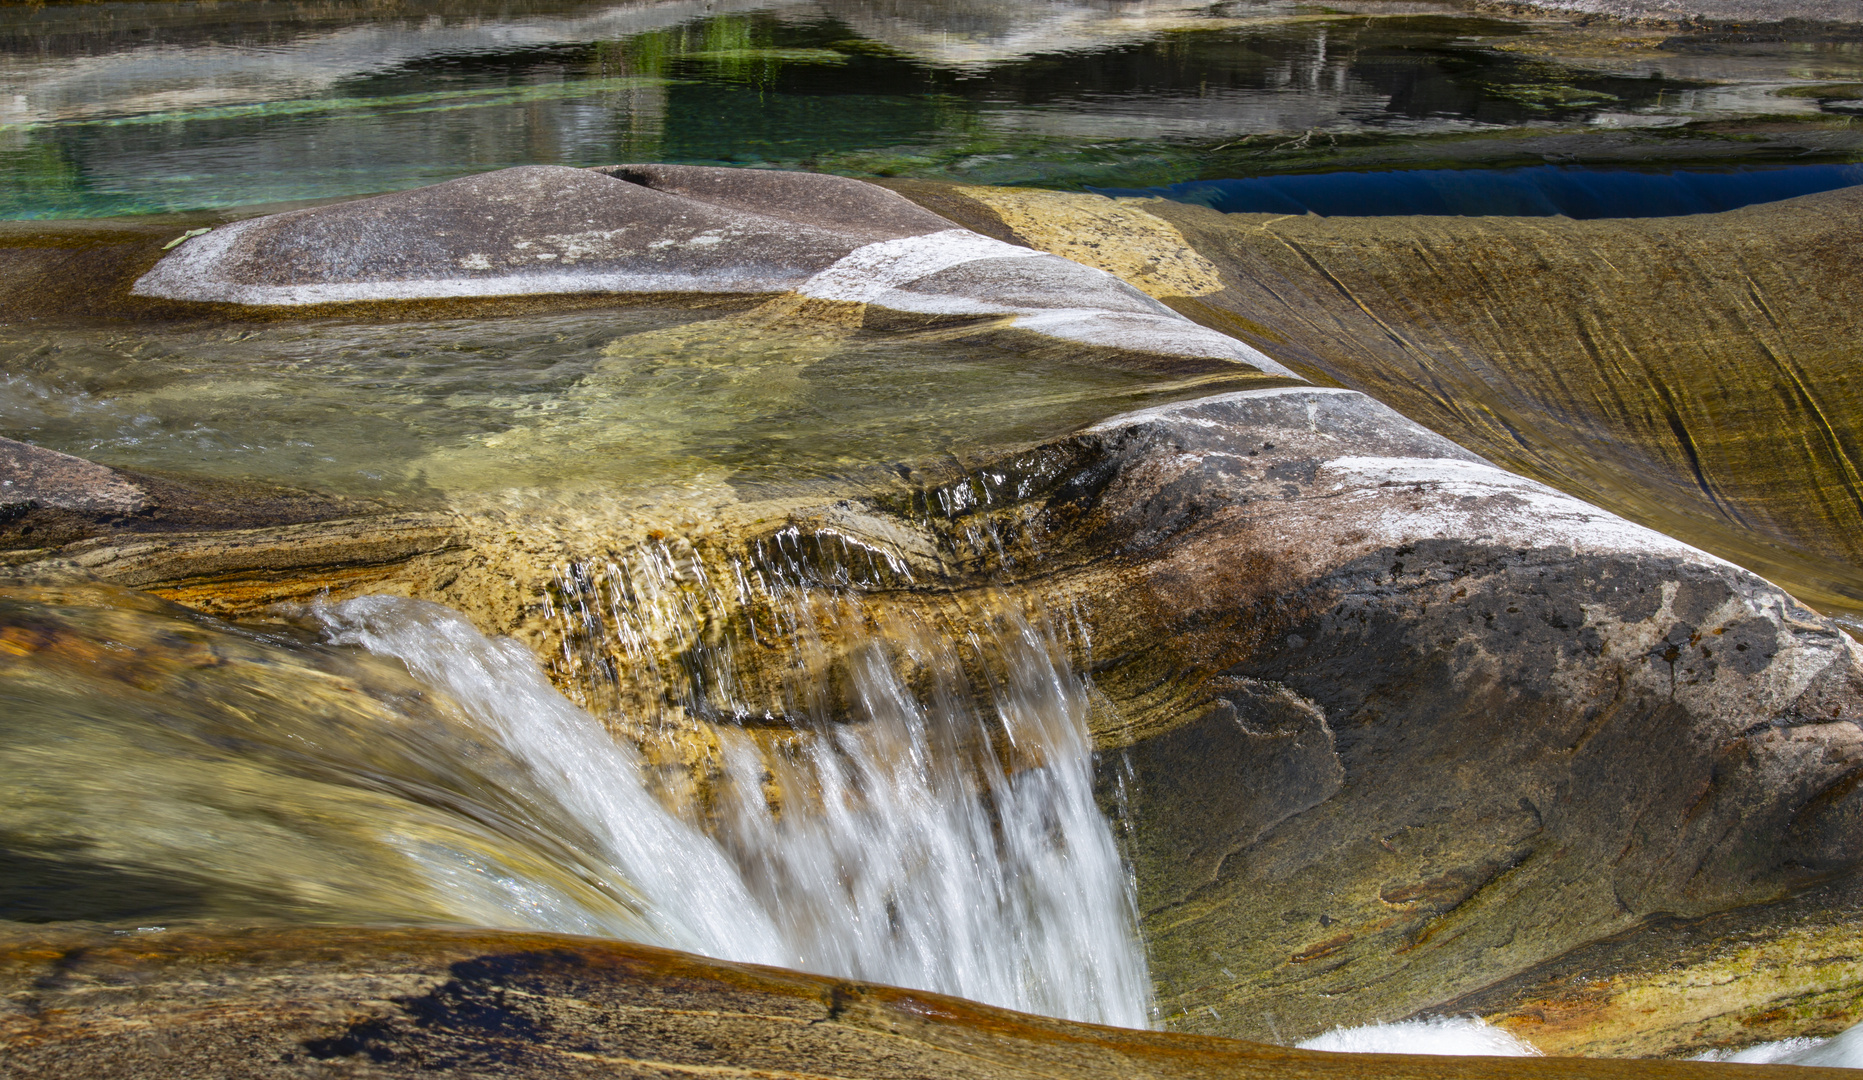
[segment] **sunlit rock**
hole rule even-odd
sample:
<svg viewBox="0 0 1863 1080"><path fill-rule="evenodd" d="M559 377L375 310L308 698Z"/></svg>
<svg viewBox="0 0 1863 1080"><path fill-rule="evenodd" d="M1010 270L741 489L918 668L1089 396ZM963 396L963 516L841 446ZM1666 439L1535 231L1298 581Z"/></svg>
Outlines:
<svg viewBox="0 0 1863 1080"><path fill-rule="evenodd" d="M629 165L589 170L547 166L513 168L390 195L235 222L187 239L134 283L133 296L157 300L310 310L329 305L382 304L521 297L659 297L794 294L803 301L854 306L852 317L883 325L900 319L981 320L980 334L1011 332L1125 354L1128 361L1191 368L1242 364L1271 377L1294 379L1292 372L1231 338L1189 321L1108 273L968 231L883 188L836 176L659 165Z"/></svg>
<svg viewBox="0 0 1863 1080"><path fill-rule="evenodd" d="M1125 821L1160 999L1175 1028L1261 1037L1309 1037L1332 1026L1481 1008L1533 1035L1534 990L1502 991L1499 981L1588 946L1603 949L1588 978L1632 973L1645 950L1597 945L1679 917L1709 933L1748 934L1761 951L1838 962L1840 933L1766 947L1791 925L1787 910L1839 912L1858 889L1851 789L1863 771L1858 647L1837 627L1747 571L1480 460L1356 393L1292 388L1236 394L1112 419L1073 439L981 463L969 477L930 492L904 516L948 516L950 541L983 573L1021 574L1090 627L1084 660L1108 706L1096 715L1107 805ZM1855 1020L1860 1006L1839 966L1786 987L1758 978L1704 1002L1683 993L1636 995L1599 1035L1614 1053L1678 1053L1807 995L1824 1003L1820 1031Z"/></svg>
<svg viewBox="0 0 1863 1080"><path fill-rule="evenodd" d="M0 1027L11 1068L26 1074L114 1075L138 1078L307 1075L548 1077L719 1073L885 1080L1037 1080L1063 1074L1093 1080L1222 1076L1458 1080L1498 1077L1677 1078L1738 1075L1727 1068L1693 1063L1426 1057L1321 1053L1243 1042L1072 1024L934 994L730 963L645 946L556 935L404 929L308 929L233 932L146 926L125 932L44 928L0 936L5 1002ZM1805 1071L1803 1080L1843 1074Z"/></svg>
<svg viewBox="0 0 1863 1080"><path fill-rule="evenodd" d="M1863 614L1863 491L1857 470L1863 458L1863 385L1851 374L1863 325L1863 287L1854 256L1863 240L1863 188L1854 187L1720 213L1666 218L1346 217L1225 213L1161 200L1097 199L1077 194L945 187L935 199L905 185L905 192L982 232L1028 243L1120 274L1192 317L1231 333L1314 380L1350 385L1495 462L1747 566L1831 615ZM1163 234L1178 235L1198 256L1197 272L1149 278L1133 254ZM1103 252L1089 238L1110 232Z"/></svg>

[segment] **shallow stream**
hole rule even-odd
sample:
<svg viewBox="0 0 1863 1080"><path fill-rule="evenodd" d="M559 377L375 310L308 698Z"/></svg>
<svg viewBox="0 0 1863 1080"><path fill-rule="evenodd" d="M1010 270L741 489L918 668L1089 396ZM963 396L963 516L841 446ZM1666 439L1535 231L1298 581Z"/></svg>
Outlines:
<svg viewBox="0 0 1863 1080"><path fill-rule="evenodd" d="M752 593L831 700L801 688L781 714L686 708L647 648L629 665L555 667L445 608L389 596L307 605L237 626L113 587L12 581L0 588L0 780L11 796L0 831L0 918L159 927L170 922L457 923L597 934L940 991L1050 1015L1138 1027L1157 1021L1119 840L1096 800L1080 629L1007 581L938 620L875 600L852 572L835 581L717 582ZM1658 180L1611 182L1607 213L1649 212L1651 198L1754 201L1855 182L1863 54L1843 34L1793 30L1757 42L1637 29L1606 37L1578 25L1431 2L1146 4L686 2L254 0L236 6L183 0L0 8L0 218L51 219L261 207L396 190L511 165L671 161L1156 192L1228 209L1362 213L1383 198L1398 212L1569 213L1609 183L1563 171L1572 161L1655 160ZM1232 384L1031 357L947 331L884 332L791 322L780 310L631 308L441 321L53 326L0 322L0 433L125 470L279 484L402 507L638 505L672 518L710 491L776 490L973 456L1066 432L1128 409L1222 392ZM699 638L722 616L704 605L707 567L641 547L616 516L611 537L585 519L549 578L508 583L573 634L599 635L611 661L647 623ZM1665 174L1708 164L1745 196ZM720 651L705 676L725 701L734 660ZM803 656L829 636L840 644L828 661ZM684 583L656 594L642 574Z"/></svg>

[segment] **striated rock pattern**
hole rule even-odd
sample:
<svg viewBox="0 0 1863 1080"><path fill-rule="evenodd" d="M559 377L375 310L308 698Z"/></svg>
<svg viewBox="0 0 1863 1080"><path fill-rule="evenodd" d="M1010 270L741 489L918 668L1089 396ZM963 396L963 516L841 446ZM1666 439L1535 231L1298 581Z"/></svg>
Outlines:
<svg viewBox="0 0 1863 1080"><path fill-rule="evenodd" d="M1235 214L1155 200L1091 200L1079 195L950 189L934 205L966 224L1120 273L1190 316L1234 335L1315 380L1359 389L1491 460L1715 552L1783 584L1807 602L1836 614L1863 612L1862 386L1851 373L1863 333L1863 283L1854 254L1863 237L1863 189L1853 188L1717 214L1675 218L1579 221L1554 218L1339 218ZM1162 277L1133 272L1126 236L1180 234L1203 261ZM1159 220L1149 232L1122 223L1100 250L1082 243L1115 210Z"/></svg>
<svg viewBox="0 0 1863 1080"><path fill-rule="evenodd" d="M1847 432L1854 192L1687 222L1383 222L1225 217L1194 208L1036 195L920 196L978 230L973 233L851 181L629 166L617 171L519 170L218 229L175 248L140 286L178 303L263 304L305 313L372 295L452 296L587 288L774 292L869 322L951 320L1158 359L1245 365L1287 383L1285 369L1160 308L1147 290L1309 372L1389 399L1332 387L1276 386L1141 412L984 461L756 500L724 498L674 529L591 506L586 521L514 521L494 509L264 523L170 540L117 531L40 560L234 612L318 591L399 591L447 603L565 663L552 674L574 694L590 673L635 670L615 640L551 620L551 602L598 586L567 572L638 538L707 572L668 599L714 606L666 625L643 622L629 648L674 676L695 784L702 783L708 724L780 723L799 674L833 707L834 668L857 641L757 632L756 599L699 589L735 567L860 603L933 613L1008 582L1079 622L1075 661L1094 678L1104 803L1125 822L1159 993L1173 1027L1290 1040L1341 1024L1475 1010L1554 1048L1664 1055L1843 1027L1863 1016L1863 986L1846 943L1863 886L1857 786L1863 778L1863 656L1839 627L1753 574L1672 536L1704 544L1841 611L1853 558ZM1090 243L1059 242L1086 207L1111 232L1101 262L1140 288L1006 240L1096 259ZM603 207L642 231L576 248L557 219ZM492 216L495 253L439 235ZM1490 460L1665 527L1657 533ZM361 1070L376 1037L369 1027L340 1055Z"/></svg>
<svg viewBox="0 0 1863 1080"><path fill-rule="evenodd" d="M8 1076L107 1075L135 1080L175 1077L646 1077L726 1075L864 1080L1031 1080L1065 1074L1090 1080L1265 1077L1317 1080L1324 1078L1666 1078L1771 1076L1762 1067L1535 1058L1444 1058L1320 1053L1218 1039L1106 1028L1024 1015L943 996L725 962L645 946L554 935L426 930L104 931L49 928L0 934L0 1043ZM1812 1069L1802 1080L1839 1076L1839 1071Z"/></svg>

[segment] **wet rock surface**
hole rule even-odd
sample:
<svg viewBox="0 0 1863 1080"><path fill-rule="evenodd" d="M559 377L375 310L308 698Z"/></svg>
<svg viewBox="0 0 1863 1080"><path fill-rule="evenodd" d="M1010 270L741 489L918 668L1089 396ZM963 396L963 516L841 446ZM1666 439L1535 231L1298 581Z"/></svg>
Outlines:
<svg viewBox="0 0 1863 1080"><path fill-rule="evenodd" d="M1129 276L1123 235L1102 254L1079 239L1113 216L1150 218L1159 224L1123 233L1175 233L1202 261L1163 281L1132 280L1192 317L1226 330L1315 380L1357 388L1495 462L1739 562L1831 614L1863 612L1857 537L1863 535L1855 462L1861 459L1854 361L1861 282L1853 267L1863 189L1852 188L1721 213L1672 218L1580 221L1520 218L1348 218L1230 214L1158 200L1098 200L1078 195L957 188L944 194L945 209L972 225Z"/></svg>
<svg viewBox="0 0 1863 1080"><path fill-rule="evenodd" d="M1522 431L1509 451L1573 490L1585 476L1514 420L1528 412L1427 367L1413 379L1385 356L1435 356L1342 277L1344 299L1303 292L1345 253L1398 244L1361 222L1331 246L1273 229L1329 229L1324 221L1258 222L1249 238L1188 208L979 193L966 203L979 231L1046 246L1087 208L1121 239L1107 256L1138 288L959 229L887 239L892 202L850 204L847 249L784 271L797 304L854 307L863 321L990 318L972 303L985 294L1032 332L1117 351L1139 334L1186 333L1193 358L1207 332L1161 312L1156 296L1288 356L1318 377L1392 388L1399 412L1349 390L1302 386L1250 391L1116 417L1075 435L956 466L902 464L886 477L766 495L735 494L662 523L591 505L584 521L546 521L487 507L218 519L145 537L134 523L171 504L151 479L17 451L108 493L127 484L147 505L106 522L93 505L88 532L24 557L34 570L97 575L215 611L252 612L280 600L386 591L433 599L467 612L486 633L515 633L573 694L630 663L613 638L580 640L550 605L607 586L565 570L649 543L903 610L954 608L1005 580L1081 623L1074 661L1093 676L1104 804L1125 823L1160 997L1174 1028L1290 1041L1340 1024L1474 1010L1555 1045L1620 1054L1677 1054L1852 1023L1863 1010L1863 988L1845 961L1844 910L1859 861L1854 788L1863 771L1859 653L1839 627L1743 569L1492 464L1399 411L1486 450L1473 432ZM688 753L667 766L701 775L709 724L780 724L797 703L792 690L859 644L824 634L807 666L796 641L757 637L757 615L720 600L715 617L642 646L675 675ZM1816 244L1763 214L1741 227L1742 244L1798 243L1801 258L1835 264L1849 204L1827 201ZM655 175L653 198L706 199L732 215L753 197L711 187L710 169ZM366 1051L402 1027L312 1034L352 1068L388 1067ZM1734 978L1709 997L1689 989L1750 955L1761 968L1824 971L1818 978ZM1447 224L1443 251L1480 251L1487 228L1524 251L1528 233L1483 222ZM1091 318L1058 336L1038 321L1072 295L1099 296ZM736 642L731 698L700 677L720 640ZM1726 495L1707 483L1704 497L1789 518L1776 491ZM1508 278L1523 291L1591 279L1549 264ZM1786 419L1831 415L1808 376ZM1685 977L1653 971L1648 943L1674 949ZM1637 422L1699 449L1707 442L1650 414ZM1842 275L1815 278L1823 304L1846 295ZM366 202L328 219L365 232ZM920 238L959 233L928 262ZM1656 483L1608 503L1634 512ZM492 1061L443 1046L432 1062ZM1643 240L1692 252L1682 232ZM1841 476L1821 505L1841 519ZM1737 359L1711 369L1730 383L1746 370ZM1720 318L1708 302L1672 320ZM790 192L805 218L830 212ZM821 680L823 709L847 689ZM629 181L577 172L574 185Z"/></svg>
<svg viewBox="0 0 1863 1080"><path fill-rule="evenodd" d="M1124 361L1211 371L1238 364L1293 382L1293 372L1233 339L1188 321L1113 275L969 231L878 186L833 176L664 165L625 165L595 169L526 165L400 193L246 219L187 238L134 283L132 298L308 314L359 305L394 306L526 298L586 302L591 298L795 295L832 318L885 325L907 321L981 320L1004 323L987 329L1119 353Z"/></svg>
<svg viewBox="0 0 1863 1080"><path fill-rule="evenodd" d="M406 929L314 929L235 932L40 928L0 934L0 978L6 985L0 1035L10 1074L145 1077L467 1076L550 1077L717 1073L854 1078L1121 1077L1137 1074L1165 1077L1661 1077L1761 1075L1758 1067L1598 1060L1443 1058L1318 1053L1219 1039L1105 1028L1028 1016L943 996L724 962L639 945L553 935Z"/></svg>
<svg viewBox="0 0 1863 1080"><path fill-rule="evenodd" d="M340 581L356 587L397 575L409 560L458 548L457 523L443 510L391 507L371 500L343 498L266 483L122 471L25 443L0 438L0 563L59 573L101 576L119 584L161 590L165 595L214 611L244 610L288 599L306 599Z"/></svg>
<svg viewBox="0 0 1863 1080"><path fill-rule="evenodd" d="M1334 388L1285 388L1236 393L1134 414L943 477L936 469L840 498L823 491L711 507L714 532L686 550L827 591L854 589L871 604L934 614L1003 579L1082 623L1075 662L1093 676L1104 807L1124 825L1160 999L1174 1029L1282 1040L1340 1025L1475 1010L1563 1046L1629 1055L1690 1053L1782 1031L1758 1018L1806 1001L1789 1033L1850 1023L1863 1011L1863 985L1840 960L1843 936L1756 914L1811 905L1832 928L1859 862L1852 789L1863 772L1858 649L1840 629L1749 572L1490 464L1359 394ZM577 637L537 596L576 602L549 528L529 521L532 543L499 540L497 525L459 520L450 553L384 561L375 577L348 581L280 543L274 575L187 573L188 552L165 550L171 577L150 587L214 610L253 611L279 599L388 590L449 603L555 662L559 686L586 696L591 672L639 668L617 637ZM860 648L859 622L800 641L758 634L772 613L727 606L652 646L667 672L689 735L662 762L703 782L707 725L786 716L800 678L833 714L836 659ZM1706 952L1675 954L1707 979L1739 941L1827 974L1791 984L1747 978L1707 1000L1645 974L1639 940L1679 921L1703 928ZM1584 955L1587 979L1621 978L1637 1008L1591 1005L1598 1032L1542 1017L1560 998L1561 958ZM725 684L697 677L724 654L733 670ZM86 568L128 582L133 560ZM617 715L662 715L622 695Z"/></svg>
<svg viewBox="0 0 1863 1080"><path fill-rule="evenodd" d="M1848 840L1849 792L1863 771L1863 741L1853 720L1863 683L1857 648L1840 629L1748 572L1487 464L1355 393L1293 389L1236 394L1111 420L1072 442L979 469L1002 478L992 511L1004 533L1050 554L1039 588L1080 605L1094 633L1090 669L1113 705L1099 721L1108 807L1126 820L1156 981L1174 1028L1257 1037L1305 1037L1331 1026L1469 1007L1471 993L1578 948L1664 919L1699 918L1774 902L1852 873L1862 852ZM1670 1017L1643 1017L1611 1045L1615 1053L1670 1053L1727 1038L1677 1035ZM1825 1003L1835 1024L1863 1010L1855 984L1840 977ZM1497 990L1480 999L1484 1013L1522 1003ZM1766 1011L1733 992L1719 1012Z"/></svg>

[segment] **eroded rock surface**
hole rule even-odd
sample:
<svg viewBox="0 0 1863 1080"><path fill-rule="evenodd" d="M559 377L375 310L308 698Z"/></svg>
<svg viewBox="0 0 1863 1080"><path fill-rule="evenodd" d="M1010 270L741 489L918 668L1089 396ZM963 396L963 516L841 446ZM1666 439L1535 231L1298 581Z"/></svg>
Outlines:
<svg viewBox="0 0 1863 1080"><path fill-rule="evenodd" d="M1853 255L1863 237L1863 187L1723 212L1674 218L1573 221L1561 218L1339 217L1233 214L1159 200L1114 200L1064 193L946 187L934 198L907 186L904 191L981 230L1106 268L1208 325L1220 327L1314 380L1358 389L1495 462L1739 562L1829 613L1863 613L1863 501L1860 385L1851 374L1862 329L1863 285ZM1178 237L1197 254L1160 276L1132 255L1158 245L1160 235Z"/></svg>
<svg viewBox="0 0 1863 1080"><path fill-rule="evenodd" d="M1843 631L1749 572L1488 464L1353 392L1290 389L1235 394L1111 420L1075 439L980 467L995 487L956 520L1047 556L1034 580L1051 602L1077 605L1092 628L1091 671L1113 705L1098 720L1110 806L1126 814L1155 976L1175 1027L1267 1038L1427 1011L1572 950L1663 919L1705 917L1852 881L1863 852L1851 839L1852 789L1863 772L1863 665ZM1775 1000L1770 989L1719 1001L1720 1023L1679 1038L1665 1015L1615 1039L1617 1053L1678 1052L1693 1038L1726 1042L1730 1014L1762 1014ZM1834 969L1822 1023L1843 1023L1863 1012L1863 987Z"/></svg>
<svg viewBox="0 0 1863 1080"><path fill-rule="evenodd" d="M645 946L554 935L424 930L110 931L46 928L0 934L1 1044L8 1075L108 1075L122 1077L496 1076L517 1078L718 1074L886 1080L991 1080L1069 1075L1094 1080L1239 1077L1318 1078L1630 1077L1761 1076L1762 1067L1592 1060L1403 1057L1320 1053L1220 1039L1106 1028L1028 1016L939 995L712 960ZM1806 1080L1840 1075L1835 1069L1794 1072Z"/></svg>
<svg viewBox="0 0 1863 1080"><path fill-rule="evenodd" d="M1622 974L1637 1006L1612 1009L1596 1040L1555 1043L1622 1054L1678 1053L1850 1023L1863 1013L1863 984L1830 951L1847 938L1748 914L1812 904L1836 928L1863 859L1852 822L1863 763L1859 649L1840 629L1749 572L1488 463L1356 392L1298 387L1236 393L1114 418L1079 434L984 462L959 475L927 473L861 490L709 505L706 529L669 541L651 525L524 519L524 536L464 517L451 561L409 560L375 581L337 582L313 567L229 595L246 609L322 580L337 597L387 588L467 610L485 631L519 635L578 699L648 726L672 721L692 731L661 763L704 784L709 724L780 724L801 685L832 716L843 664L862 647L861 618L837 628L835 611L898 612L936 626L1002 580L1081 624L1074 661L1093 675L1105 806L1126 822L1154 973L1171 1025L1193 1031L1289 1040L1344 1025L1473 1008L1534 1033L1582 1027L1543 1019L1559 991L1558 959L1589 948L1601 958L1588 978ZM1705 1002L1687 984L1637 976L1640 951L1608 947L1677 921L1727 930L1764 954L1818 959L1828 979L1742 981ZM622 627L568 619L569 609L641 583L580 576L660 550L668 592L650 603L692 615ZM819 593L816 627L805 637L757 630L795 616L701 586L744 573ZM665 671L664 688L639 675L606 692L600 673ZM1696 959L1704 979L1727 962L1716 945ZM1796 1000L1796 1029L1761 1019Z"/></svg>
<svg viewBox="0 0 1863 1080"><path fill-rule="evenodd" d="M1189 321L1108 273L968 231L887 190L843 177L668 165L625 165L596 169L528 165L400 193L240 221L187 240L135 282L136 297L205 304L294 309L483 298L796 294L804 300L874 309L870 322L889 319L999 319L1020 333L1192 366L1246 365L1272 377L1294 379L1290 371L1231 338Z"/></svg>

